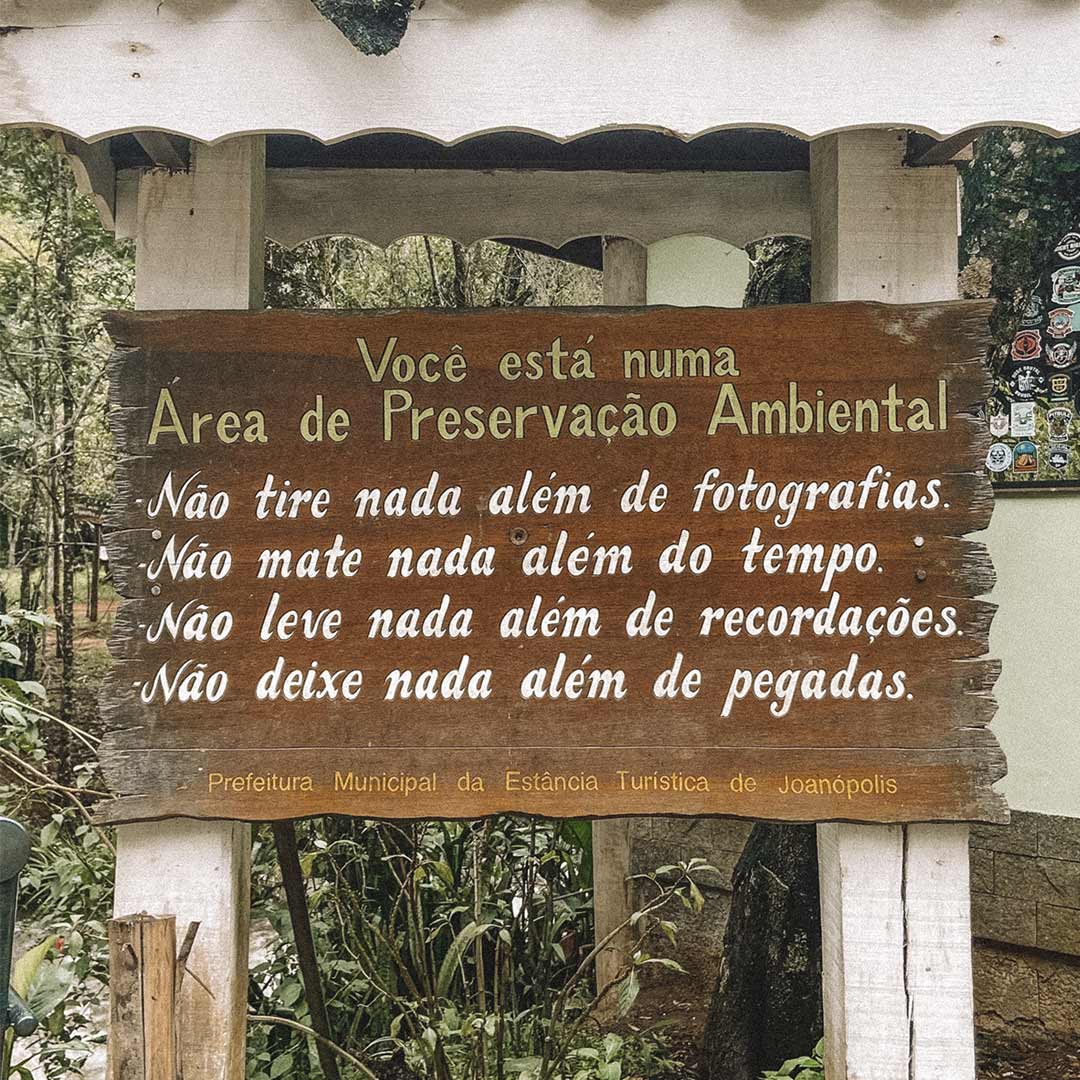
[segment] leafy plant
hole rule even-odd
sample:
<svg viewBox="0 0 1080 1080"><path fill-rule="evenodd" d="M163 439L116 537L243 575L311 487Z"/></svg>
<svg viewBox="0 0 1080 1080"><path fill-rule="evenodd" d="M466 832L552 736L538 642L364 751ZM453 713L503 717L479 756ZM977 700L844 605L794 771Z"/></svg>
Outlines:
<svg viewBox="0 0 1080 1080"><path fill-rule="evenodd" d="M593 941L591 901L591 831L584 822L547 822L508 815L481 822L428 822L403 825L332 818L306 824L302 867L310 882L309 904L335 1042L348 1053L386 1069L397 1063L406 1075L445 1079L524 1076L525 1080L613 1080L629 1056L650 1057L654 1077L676 1064L657 1049L658 1037L648 1034L602 1041L595 1007L610 994L623 1015L634 1005L641 970L656 964L680 970L674 961L650 955L646 944L653 935L673 932L661 911L673 901L696 907L704 901L692 878L708 868L699 860L638 880L646 901L630 921L638 945L620 977L608 988L592 985L596 956L606 943ZM287 918L276 897L276 876L262 837L255 865L262 911L280 935L270 955L253 973L251 1003L257 1017L308 1021L295 963ZM295 1029L259 1023L252 1031L251 1080L271 1080L286 1055L291 1076L317 1075L312 1046Z"/></svg>
<svg viewBox="0 0 1080 1080"><path fill-rule="evenodd" d="M0 803L5 813L37 828L30 859L21 876L20 921L45 934L44 940L16 963L12 983L41 1022L35 1035L6 1046L4 1061L12 1076L31 1080L30 1063L34 1063L36 1075L56 1080L78 1074L89 1055L105 1042L99 1006L107 983L106 921L111 907L114 852L109 837L92 823L88 804L100 793L94 788L95 764L76 765L71 786L53 780L42 730L64 723L45 708L45 689L39 682L6 676L0 678ZM19 610L0 615L0 648L11 671L23 661L17 642L27 626L37 633L50 625L52 621L36 613ZM71 724L67 732L92 752L96 750L96 737Z"/></svg>
<svg viewBox="0 0 1080 1080"><path fill-rule="evenodd" d="M796 1080L825 1080L824 1061L824 1038L816 1045L811 1055L799 1057L787 1060L776 1070L768 1070L762 1074L763 1080L785 1080L790 1077Z"/></svg>

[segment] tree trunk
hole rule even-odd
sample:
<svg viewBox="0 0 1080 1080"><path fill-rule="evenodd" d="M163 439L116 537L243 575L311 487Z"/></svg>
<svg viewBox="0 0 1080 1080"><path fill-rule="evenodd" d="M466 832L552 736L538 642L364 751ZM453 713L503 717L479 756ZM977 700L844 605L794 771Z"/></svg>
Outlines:
<svg viewBox="0 0 1080 1080"><path fill-rule="evenodd" d="M62 649L60 632L61 610L61 528L58 495L55 475L50 475L46 487L48 498L47 514L48 524L48 535L46 572L53 616L57 623L54 645L56 657L60 658Z"/></svg>
<svg viewBox="0 0 1080 1080"><path fill-rule="evenodd" d="M508 246L494 301L494 306L525 306L529 299L525 281L524 262L520 250Z"/></svg>
<svg viewBox="0 0 1080 1080"><path fill-rule="evenodd" d="M71 324L73 289L69 251L73 209L72 192L66 176L58 169L59 200L61 211L60 230L55 249L54 270L57 286L57 356L59 379L59 518L58 527L59 609L57 613L57 643L61 669L59 716L67 725L75 721L74 685L74 577L76 560L75 483L75 420L74 364ZM59 778L63 784L71 779L70 743L67 728L62 726L56 741Z"/></svg>
<svg viewBox="0 0 1080 1080"><path fill-rule="evenodd" d="M707 1080L756 1080L765 1069L778 1067L784 1060L809 1053L822 1034L821 968L821 939L815 826L756 824L734 873L732 906L725 933L724 956L705 1031L704 1051Z"/></svg>
<svg viewBox="0 0 1080 1080"><path fill-rule="evenodd" d="M25 611L34 610L37 606L36 592L33 588L33 570L38 560L35 547L34 524L36 510L38 482L32 477L28 497L22 508L15 543L15 556L20 575L19 599L18 606ZM38 637L33 627L27 624L21 634L18 642L22 658L21 678L35 680L37 673L37 653Z"/></svg>
<svg viewBox="0 0 1080 1080"><path fill-rule="evenodd" d="M93 535L91 551L88 596L87 618L90 623L96 624L99 617L98 611L100 567L101 527L96 522L93 527Z"/></svg>
<svg viewBox="0 0 1080 1080"><path fill-rule="evenodd" d="M455 308L463 308L468 306L469 301L468 278L468 257L465 249L458 241L452 241L451 246L453 273L449 286L449 294L447 298L448 306Z"/></svg>

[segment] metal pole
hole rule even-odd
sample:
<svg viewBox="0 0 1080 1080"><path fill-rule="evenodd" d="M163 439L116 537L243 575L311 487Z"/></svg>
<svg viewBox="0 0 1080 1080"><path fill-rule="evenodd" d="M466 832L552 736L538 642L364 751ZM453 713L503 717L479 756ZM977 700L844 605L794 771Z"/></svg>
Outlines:
<svg viewBox="0 0 1080 1080"><path fill-rule="evenodd" d="M30 852L30 840L24 828L12 819L0 816L0 1047L2 1047L10 1022L19 1034L27 1034L27 1015L32 1026L33 1019L25 1005L10 989L10 985L19 875L28 860Z"/></svg>

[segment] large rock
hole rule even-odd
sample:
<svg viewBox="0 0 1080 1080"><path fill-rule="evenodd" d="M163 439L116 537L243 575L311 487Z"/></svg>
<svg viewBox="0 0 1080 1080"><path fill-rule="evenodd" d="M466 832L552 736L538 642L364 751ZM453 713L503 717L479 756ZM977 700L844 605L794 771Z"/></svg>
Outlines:
<svg viewBox="0 0 1080 1080"><path fill-rule="evenodd" d="M821 939L815 826L787 826L759 824L754 827L734 874L732 902L724 940L724 954L704 1036L705 1075L710 1080L756 1080L764 1069L777 1067L783 1060L809 1052L822 1035L821 964Z"/></svg>

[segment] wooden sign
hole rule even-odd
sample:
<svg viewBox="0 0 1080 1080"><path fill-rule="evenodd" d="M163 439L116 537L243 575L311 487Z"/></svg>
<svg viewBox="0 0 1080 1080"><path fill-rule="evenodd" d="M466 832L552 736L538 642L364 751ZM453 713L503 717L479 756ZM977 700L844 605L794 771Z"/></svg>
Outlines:
<svg viewBox="0 0 1080 1080"><path fill-rule="evenodd" d="M111 558L123 602L111 646L118 661L105 691L104 771L117 798L101 810L108 821L179 815L263 820L331 812L377 817L472 816L511 810L547 815L722 814L781 820L1001 820L1005 804L990 787L1005 767L988 725L998 664L984 657L993 606L981 598L994 579L984 547L963 537L988 525L993 501L985 471L986 303L897 307L855 303L746 310L684 309L113 314L112 419L121 456Z"/></svg>

